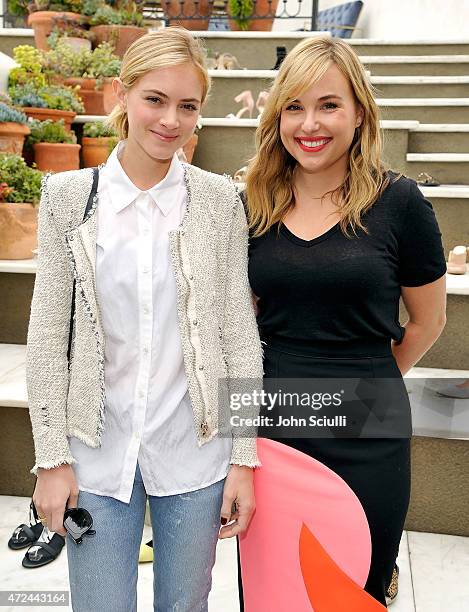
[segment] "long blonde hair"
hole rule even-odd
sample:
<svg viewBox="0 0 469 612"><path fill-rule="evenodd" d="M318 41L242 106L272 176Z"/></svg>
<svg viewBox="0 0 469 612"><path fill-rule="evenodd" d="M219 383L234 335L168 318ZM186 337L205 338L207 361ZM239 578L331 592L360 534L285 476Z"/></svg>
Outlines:
<svg viewBox="0 0 469 612"><path fill-rule="evenodd" d="M343 184L336 190L339 196L340 226L344 234L349 236L348 225L356 233L357 227L366 231L361 219L363 213L371 207L389 182L386 170L381 158L382 150L382 140L379 122L379 113L373 90L362 64L350 45L339 39L320 36L303 40L287 55L273 84L256 132L256 153L249 163L246 179L246 192L250 227L255 237L261 235L276 223L281 223L287 212L294 204L293 175L297 162L284 147L280 137L280 120L282 109L322 77L331 65L335 64L350 83L357 103L363 108L363 121L355 133L349 152L348 169Z"/></svg>
<svg viewBox="0 0 469 612"><path fill-rule="evenodd" d="M198 39L194 38L189 31L179 27L169 27L153 32L149 32L135 41L129 46L124 55L119 76L125 89L129 90L141 76L154 69L183 64L190 61L199 74L202 85L202 104L206 101L211 87L211 82L206 65L206 50ZM106 118L104 122L107 126L113 128L117 132L119 139L127 139L129 126L127 112L118 104L117 104Z"/></svg>

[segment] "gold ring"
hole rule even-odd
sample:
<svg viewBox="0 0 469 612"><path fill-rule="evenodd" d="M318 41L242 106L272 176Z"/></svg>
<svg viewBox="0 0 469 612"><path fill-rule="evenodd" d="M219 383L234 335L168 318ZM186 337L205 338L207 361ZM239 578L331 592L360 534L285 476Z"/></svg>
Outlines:
<svg viewBox="0 0 469 612"><path fill-rule="evenodd" d="M40 522L44 524L47 523L47 518L45 517L38 516Z"/></svg>

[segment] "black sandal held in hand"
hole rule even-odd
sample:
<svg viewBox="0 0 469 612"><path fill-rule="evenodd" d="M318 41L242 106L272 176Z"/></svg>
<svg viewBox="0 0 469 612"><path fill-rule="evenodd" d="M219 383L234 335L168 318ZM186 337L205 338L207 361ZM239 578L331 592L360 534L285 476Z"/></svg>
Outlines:
<svg viewBox="0 0 469 612"><path fill-rule="evenodd" d="M29 515L29 525L23 524L19 525L14 531L8 542L8 547L13 550L19 550L29 546L38 539L42 532L44 527L42 523L39 521L32 501L31 500Z"/></svg>
<svg viewBox="0 0 469 612"><path fill-rule="evenodd" d="M30 525L22 524L17 527L8 542L8 547L13 550L19 550L29 546L38 539L42 532L43 528L42 522L34 525Z"/></svg>
<svg viewBox="0 0 469 612"><path fill-rule="evenodd" d="M54 534L48 543L40 541L41 542L35 542L30 548L34 547L40 547L41 550L37 551L31 557L29 548L26 554L22 561L22 566L26 568L31 568L43 566L51 562L57 558L65 544L65 538L59 534L55 533Z"/></svg>

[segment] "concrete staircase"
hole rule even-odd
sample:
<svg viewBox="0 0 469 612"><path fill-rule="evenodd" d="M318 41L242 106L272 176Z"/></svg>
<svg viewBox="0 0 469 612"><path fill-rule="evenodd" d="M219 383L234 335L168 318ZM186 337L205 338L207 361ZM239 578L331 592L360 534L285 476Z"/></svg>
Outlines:
<svg viewBox="0 0 469 612"><path fill-rule="evenodd" d="M469 245L469 41L443 42L400 42L351 39L352 44L370 72L382 115L386 159L391 167L415 179L421 171L429 172L442 183L440 187L421 187L422 192L432 203L441 228L446 256L455 244ZM205 108L194 163L210 171L233 174L253 155L257 110L251 118L227 119L226 114L238 112L233 97L245 89L252 90L255 101L260 91L268 89L276 73L271 70L276 60L275 46L286 46L289 50L302 38L315 33L240 33L200 32L211 52L232 52L246 70L212 71L213 87L211 98ZM27 472L33 461L30 429L24 380L24 349L36 268L35 260L20 262L0 262L0 404L0 422L7 439L6 460L0 482L0 494L29 495L32 488L32 478ZM459 417L466 410L458 399L452 407L445 406L446 415L457 414L462 427L455 436L449 429L442 431L420 406L412 406L419 423L413 443L413 494L407 529L468 535L469 497L467 482L469 470L469 413L466 422ZM469 377L469 272L462 277L447 275L448 322L442 336L412 372L430 378ZM0 31L0 50L11 55L13 47L19 44L34 44L31 30ZM79 136L83 122L101 118L78 116L74 126ZM401 318L405 321L406 311L401 306Z"/></svg>

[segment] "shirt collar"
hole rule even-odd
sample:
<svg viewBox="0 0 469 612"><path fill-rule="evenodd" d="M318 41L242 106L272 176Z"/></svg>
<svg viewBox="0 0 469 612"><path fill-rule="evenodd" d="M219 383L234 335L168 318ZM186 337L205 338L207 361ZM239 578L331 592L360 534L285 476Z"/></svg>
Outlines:
<svg viewBox="0 0 469 612"><path fill-rule="evenodd" d="M164 216L167 216L173 206L176 202L175 191L184 184L184 169L176 152L173 156L170 167L165 177L159 182L145 192L136 187L125 172L120 162L119 158L127 140L121 140L114 148L107 160L106 164L102 170L108 180L110 198L114 211L117 213L133 202L141 193L148 193L161 211Z"/></svg>

